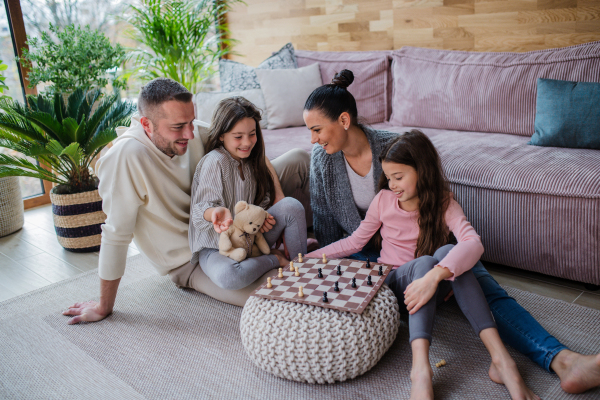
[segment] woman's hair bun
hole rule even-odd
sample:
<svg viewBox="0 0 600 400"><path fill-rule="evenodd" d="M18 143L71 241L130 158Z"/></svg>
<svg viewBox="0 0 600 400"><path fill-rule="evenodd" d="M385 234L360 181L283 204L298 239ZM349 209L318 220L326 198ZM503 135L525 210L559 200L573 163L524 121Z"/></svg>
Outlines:
<svg viewBox="0 0 600 400"><path fill-rule="evenodd" d="M344 88L344 89L348 87L354 80L354 76L352 72L352 71L345 69L335 74L334 78L332 80L331 84L337 86Z"/></svg>

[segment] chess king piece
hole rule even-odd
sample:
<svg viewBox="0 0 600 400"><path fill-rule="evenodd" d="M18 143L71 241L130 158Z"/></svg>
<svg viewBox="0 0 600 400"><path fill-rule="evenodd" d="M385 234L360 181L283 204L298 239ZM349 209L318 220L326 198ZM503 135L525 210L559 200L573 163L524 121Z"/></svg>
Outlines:
<svg viewBox="0 0 600 400"><path fill-rule="evenodd" d="M323 268L318 268L318 278L323 278L322 269Z"/></svg>
<svg viewBox="0 0 600 400"><path fill-rule="evenodd" d="M299 286L299 291L298 296L300 297L304 297L303 288L303 286Z"/></svg>
<svg viewBox="0 0 600 400"><path fill-rule="evenodd" d="M283 278L283 268L279 268L278 271L278 278Z"/></svg>
<svg viewBox="0 0 600 400"><path fill-rule="evenodd" d="M334 291L339 292L339 289L338 282L337 280L334 284Z"/></svg>
<svg viewBox="0 0 600 400"><path fill-rule="evenodd" d="M267 280L267 288L272 288L271 277L268 277Z"/></svg>
<svg viewBox="0 0 600 400"><path fill-rule="evenodd" d="M295 271L294 265L293 261L290 261L290 271L293 272Z"/></svg>
<svg viewBox="0 0 600 400"><path fill-rule="evenodd" d="M326 303L328 302L327 292L323 292L323 296L322 301Z"/></svg>
<svg viewBox="0 0 600 400"><path fill-rule="evenodd" d="M366 264L366 268L370 269L371 267L370 261L371 260L367 259Z"/></svg>
<svg viewBox="0 0 600 400"><path fill-rule="evenodd" d="M372 284L372 279L370 275L369 275L367 279L367 285L371 286Z"/></svg>

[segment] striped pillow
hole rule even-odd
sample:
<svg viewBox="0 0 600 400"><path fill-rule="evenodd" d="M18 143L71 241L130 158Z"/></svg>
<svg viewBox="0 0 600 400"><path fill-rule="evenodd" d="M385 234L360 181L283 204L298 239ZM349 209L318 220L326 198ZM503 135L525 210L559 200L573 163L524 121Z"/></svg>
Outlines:
<svg viewBox="0 0 600 400"><path fill-rule="evenodd" d="M600 41L569 47L521 53L484 53L440 50L406 47L392 53L393 94L391 123L395 125L424 127L468 131L503 133L527 136L533 135L536 109L536 83L538 78L544 78L584 82L598 82L600 78Z"/></svg>
<svg viewBox="0 0 600 400"><path fill-rule="evenodd" d="M348 88L355 98L357 104L358 116L366 123L377 123L386 121L389 117L389 100L387 94L390 90L388 81L389 71L389 51L351 52L321 52L296 50L296 58L299 68L319 62L323 84L329 84L336 73L344 69L352 70L355 80Z"/></svg>

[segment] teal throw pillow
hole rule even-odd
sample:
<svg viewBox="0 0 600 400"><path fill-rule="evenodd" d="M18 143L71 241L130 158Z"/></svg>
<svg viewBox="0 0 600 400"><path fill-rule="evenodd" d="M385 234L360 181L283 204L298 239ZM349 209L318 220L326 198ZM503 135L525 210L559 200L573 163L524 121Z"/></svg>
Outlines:
<svg viewBox="0 0 600 400"><path fill-rule="evenodd" d="M565 81L539 78L537 82L537 98L535 122L535 131L529 144L539 146L577 148L600 149L600 83Z"/></svg>

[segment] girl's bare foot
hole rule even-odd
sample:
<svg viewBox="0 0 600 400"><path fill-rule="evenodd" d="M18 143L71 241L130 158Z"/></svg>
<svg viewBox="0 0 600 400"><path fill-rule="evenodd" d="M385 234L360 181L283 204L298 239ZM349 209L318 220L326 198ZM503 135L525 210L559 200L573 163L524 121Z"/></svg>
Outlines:
<svg viewBox="0 0 600 400"><path fill-rule="evenodd" d="M512 399L515 400L539 400L541 399L530 390L525 384L518 370L515 362L510 357L507 359L493 360L489 370L489 375L492 381L499 384L504 384L509 392Z"/></svg>
<svg viewBox="0 0 600 400"><path fill-rule="evenodd" d="M281 251L277 249L271 249L270 252L278 258L279 264L280 267L284 267L288 265L290 261L286 258L284 253Z"/></svg>
<svg viewBox="0 0 600 400"><path fill-rule="evenodd" d="M433 373L431 368L428 364L427 366L419 367L413 366L411 373L411 393L410 400L433 400L434 398L432 379Z"/></svg>
<svg viewBox="0 0 600 400"><path fill-rule="evenodd" d="M551 368L557 373L561 381L561 387L565 392L570 393L577 394L600 385L600 354L587 356L568 350L563 350L556 355L551 364Z"/></svg>

